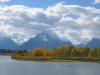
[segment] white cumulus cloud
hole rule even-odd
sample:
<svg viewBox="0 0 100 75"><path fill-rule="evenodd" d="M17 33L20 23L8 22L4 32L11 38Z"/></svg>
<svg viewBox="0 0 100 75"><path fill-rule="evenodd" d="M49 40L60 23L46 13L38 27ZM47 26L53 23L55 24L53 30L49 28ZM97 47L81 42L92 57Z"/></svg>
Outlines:
<svg viewBox="0 0 100 75"><path fill-rule="evenodd" d="M35 36L39 33L45 30L53 30L61 39L65 40L69 40L73 43L75 44L86 43L93 38L95 38L100 39L100 32L99 34L100 26L100 9L97 9L93 7L85 7L77 5L66 5L63 3L59 3L52 6L50 6L44 9L45 8L39 8L29 7L21 5L2 6L0 6L0 34L1 32L3 33L7 36L11 37L14 41L21 44L22 43Z"/></svg>
<svg viewBox="0 0 100 75"><path fill-rule="evenodd" d="M95 3L100 3L100 0L95 0Z"/></svg>
<svg viewBox="0 0 100 75"><path fill-rule="evenodd" d="M6 2L12 1L10 0L0 0L1 3Z"/></svg>

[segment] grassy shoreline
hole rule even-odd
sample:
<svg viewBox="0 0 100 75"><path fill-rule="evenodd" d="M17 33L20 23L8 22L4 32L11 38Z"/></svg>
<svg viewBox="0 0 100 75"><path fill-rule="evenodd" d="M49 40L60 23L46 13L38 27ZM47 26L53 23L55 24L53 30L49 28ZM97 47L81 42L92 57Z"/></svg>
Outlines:
<svg viewBox="0 0 100 75"><path fill-rule="evenodd" d="M12 59L19 60L29 61L42 62L89 62L100 63L100 60L94 59L96 60L92 59L87 59L73 58L67 58L65 59L57 58L45 57L47 58L42 57L38 58L40 57L36 58L38 57L31 58L33 57L28 58L26 57L20 57L16 56L18 57L12 57Z"/></svg>
<svg viewBox="0 0 100 75"><path fill-rule="evenodd" d="M17 60L27 61L40 62L86 62L95 63L99 63L100 65L100 61L89 61L77 60L53 60L55 59L51 60L34 60L26 59L28 60L24 59L14 59Z"/></svg>
<svg viewBox="0 0 100 75"><path fill-rule="evenodd" d="M71 61L75 62L77 61L81 62L79 61L88 62L100 62L100 49L98 48L87 48L89 47L83 48L78 48L71 45L64 45L66 46L62 46L55 48L51 49L41 48L37 48L30 50L16 50L16 51L12 53L12 57L13 59L24 60L39 61L43 61L48 62L46 61L53 62L70 62L68 61L73 62Z"/></svg>

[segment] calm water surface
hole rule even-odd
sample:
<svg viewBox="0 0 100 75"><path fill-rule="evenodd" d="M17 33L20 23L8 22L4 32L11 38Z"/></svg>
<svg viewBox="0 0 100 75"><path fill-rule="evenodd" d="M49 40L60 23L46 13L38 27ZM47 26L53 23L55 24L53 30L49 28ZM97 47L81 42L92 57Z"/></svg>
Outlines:
<svg viewBox="0 0 100 75"><path fill-rule="evenodd" d="M100 75L100 64L95 63L79 62L39 62L25 61L13 60L9 57L11 56L0 56L0 75Z"/></svg>

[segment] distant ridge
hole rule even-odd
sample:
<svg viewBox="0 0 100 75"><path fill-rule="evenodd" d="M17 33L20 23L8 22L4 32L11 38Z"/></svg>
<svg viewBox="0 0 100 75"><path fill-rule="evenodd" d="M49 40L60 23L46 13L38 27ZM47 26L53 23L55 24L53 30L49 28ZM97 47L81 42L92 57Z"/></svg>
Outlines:
<svg viewBox="0 0 100 75"><path fill-rule="evenodd" d="M0 38L0 49L10 49L14 50L17 49L18 45L12 40L8 37L2 37L4 38Z"/></svg>
<svg viewBox="0 0 100 75"><path fill-rule="evenodd" d="M62 40L57 37L59 36L55 35L57 34L52 31L44 31L38 34L33 38L29 39L29 40L21 45L16 44L15 42L8 37L6 37L6 36L1 38L0 36L0 49L5 49L20 50L26 50L24 49L29 50L35 48L54 48L64 45L73 45L69 40L65 41ZM96 48L100 48L100 39L92 39L91 41L84 45L85 44L80 44L75 47L85 47Z"/></svg>
<svg viewBox="0 0 100 75"><path fill-rule="evenodd" d="M44 31L36 35L36 37L32 38L28 41L20 46L20 49L27 49L40 48L55 48L61 45L71 45L73 44L69 41L64 41L60 40L56 34L57 33L55 33L51 31Z"/></svg>
<svg viewBox="0 0 100 75"><path fill-rule="evenodd" d="M87 45L87 47L94 48L100 48L100 39L92 39Z"/></svg>

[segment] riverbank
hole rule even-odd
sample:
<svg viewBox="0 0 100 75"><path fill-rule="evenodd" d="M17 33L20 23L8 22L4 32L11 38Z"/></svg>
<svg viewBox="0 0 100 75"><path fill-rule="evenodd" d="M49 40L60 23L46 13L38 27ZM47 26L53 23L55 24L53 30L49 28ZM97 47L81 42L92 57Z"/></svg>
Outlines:
<svg viewBox="0 0 100 75"><path fill-rule="evenodd" d="M90 61L88 62L92 61L96 61L94 62L100 61L100 49L98 48L77 48L73 46L70 46L66 45L64 46L63 46L56 48L51 49L39 48L34 49L30 50L18 50L13 53L12 56L13 59L21 60L25 60L40 61L47 61L51 62L49 61L54 62L65 62L72 61L70 62L75 61L83 61L87 62Z"/></svg>
<svg viewBox="0 0 100 75"><path fill-rule="evenodd" d="M100 63L100 59L96 58L92 58L94 57L90 58L84 57L85 58L72 57L67 58L69 57L39 57L25 56L13 56L12 59L19 60L30 61L43 62L93 62Z"/></svg>

